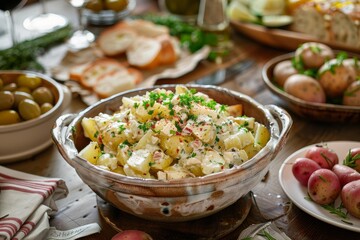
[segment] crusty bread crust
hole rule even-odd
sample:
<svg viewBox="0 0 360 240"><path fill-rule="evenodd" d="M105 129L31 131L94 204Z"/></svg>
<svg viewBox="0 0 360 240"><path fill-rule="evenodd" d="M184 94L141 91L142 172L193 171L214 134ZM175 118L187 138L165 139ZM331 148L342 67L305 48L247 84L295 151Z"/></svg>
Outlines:
<svg viewBox="0 0 360 240"><path fill-rule="evenodd" d="M360 47L360 2L355 0L351 1L330 0L326 1L319 1L311 0L299 6L292 11L294 21L290 28L292 30L298 32L305 33L323 41L332 42L342 44L356 48Z"/></svg>

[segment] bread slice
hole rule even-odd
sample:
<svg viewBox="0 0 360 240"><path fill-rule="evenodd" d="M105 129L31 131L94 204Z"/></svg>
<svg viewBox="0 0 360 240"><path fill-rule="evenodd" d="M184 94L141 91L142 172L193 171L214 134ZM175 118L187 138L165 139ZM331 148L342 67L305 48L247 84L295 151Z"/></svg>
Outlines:
<svg viewBox="0 0 360 240"><path fill-rule="evenodd" d="M114 26L107 29L100 33L98 38L97 41L98 47L103 51L106 56L115 56L123 54L135 40L137 36L137 33L130 28L123 24L122 25Z"/></svg>
<svg viewBox="0 0 360 240"><path fill-rule="evenodd" d="M160 41L157 40L152 38L144 37L138 37L128 49L127 48L126 54L128 62L130 65L143 69L152 69L156 67L160 64L160 55L162 46L161 45Z"/></svg>
<svg viewBox="0 0 360 240"><path fill-rule="evenodd" d="M160 55L159 64L164 65L171 64L175 62L176 62L180 55L180 48L179 41L175 38L171 36L167 35L162 35L156 38L161 44L161 50Z"/></svg>
<svg viewBox="0 0 360 240"><path fill-rule="evenodd" d="M126 68L128 69L116 70L112 71L105 74L99 77L98 80L92 90L101 98L105 98L121 92L132 89L139 83L141 82L143 78L141 72L136 69L130 68Z"/></svg>
<svg viewBox="0 0 360 240"><path fill-rule="evenodd" d="M69 78L72 80L76 81L80 81L85 70L86 69L92 64L92 62L88 62L86 63L78 64L73 66L69 68Z"/></svg>
<svg viewBox="0 0 360 240"><path fill-rule="evenodd" d="M126 25L131 29L137 33L138 35L146 37L153 38L163 35L169 35L169 28L166 27L161 25L155 24L152 22L140 19L135 19L137 20L128 20L124 22L119 24L118 26L124 27L124 25Z"/></svg>
<svg viewBox="0 0 360 240"><path fill-rule="evenodd" d="M99 77L106 73L113 72L111 71L117 70L121 70L126 69L121 63L116 60L112 59L103 58L94 61L84 70L80 80L80 83L84 86L88 88L90 88L94 87Z"/></svg>

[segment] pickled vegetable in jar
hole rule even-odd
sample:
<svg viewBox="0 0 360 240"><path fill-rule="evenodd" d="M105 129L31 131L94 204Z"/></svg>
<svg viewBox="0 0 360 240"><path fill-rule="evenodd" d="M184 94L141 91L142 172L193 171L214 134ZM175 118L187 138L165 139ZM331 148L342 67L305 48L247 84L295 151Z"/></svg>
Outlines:
<svg viewBox="0 0 360 240"><path fill-rule="evenodd" d="M196 21L196 18L199 10L200 0L159 0L159 5L161 10L167 12L180 18L186 21Z"/></svg>

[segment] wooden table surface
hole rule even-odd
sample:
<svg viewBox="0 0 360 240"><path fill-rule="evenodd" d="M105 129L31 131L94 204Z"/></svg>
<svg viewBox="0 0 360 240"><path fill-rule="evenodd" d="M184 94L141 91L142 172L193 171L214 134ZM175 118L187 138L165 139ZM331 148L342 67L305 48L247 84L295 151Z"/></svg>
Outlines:
<svg viewBox="0 0 360 240"><path fill-rule="evenodd" d="M288 210L289 200L279 184L278 175L281 164L288 156L299 149L311 144L321 142L347 140L360 142L360 124L318 123L302 118L289 111L293 119L293 123L287 143L273 161L266 181L260 183L253 189L261 214L256 207L252 207L248 216L240 227L223 239L236 239L240 232L251 224L264 222L268 218L273 218L284 215L275 221L276 225L280 228L292 239L306 240L311 239L326 240L349 239L359 239L360 234L331 225L317 219L304 212L294 205ZM54 217L50 219L50 224L61 230L65 230L91 223L97 222L102 228L101 232L81 239L109 240L116 232L99 214L95 193L89 187L83 183L74 170L62 158L55 146L51 146L43 152L27 160L10 164L5 164L6 167L34 174L50 177L59 177L64 179L70 191L68 196L64 199L57 201L58 211ZM201 63L200 67L201 71L188 74L172 82L177 83L188 82L215 71L220 68L225 68L244 60L252 60L253 65L225 82L221 86L247 94L262 104L275 104L287 108L282 102L267 89L261 78L261 70L264 64L270 59L286 52L259 44L243 36L237 32L233 32L232 36L235 44L234 51L223 65L216 65L206 62ZM47 1L49 11L62 14L74 20L76 12L64 1ZM28 14L35 14L39 6L31 5L15 12L15 22L19 25ZM157 9L156 1L139 1L135 12L140 13ZM87 106L78 98L74 98L66 112L78 112ZM159 236L152 236L156 239L164 239ZM159 81L158 84L167 83L167 81ZM25 31L19 26L17 31ZM25 32L21 34L31 34Z"/></svg>

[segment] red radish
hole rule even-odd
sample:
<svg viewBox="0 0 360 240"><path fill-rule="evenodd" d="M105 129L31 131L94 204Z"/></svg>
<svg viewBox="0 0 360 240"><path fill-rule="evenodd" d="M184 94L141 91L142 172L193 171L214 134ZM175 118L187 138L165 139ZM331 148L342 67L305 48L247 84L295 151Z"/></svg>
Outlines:
<svg viewBox="0 0 360 240"><path fill-rule="evenodd" d="M319 169L312 173L308 181L308 193L311 199L315 202L319 204L328 204L333 203L340 193L341 191L341 187L339 179L335 173L328 169Z"/></svg>
<svg viewBox="0 0 360 240"><path fill-rule="evenodd" d="M359 173L354 169L345 165L337 164L332 168L332 170L338 177L340 181L340 183L342 187L348 183L356 180L360 180L360 173Z"/></svg>
<svg viewBox="0 0 360 240"><path fill-rule="evenodd" d="M112 240L153 240L153 238L148 234L142 231L138 230L125 230L115 235L110 239Z"/></svg>
<svg viewBox="0 0 360 240"><path fill-rule="evenodd" d="M305 154L305 157L313 160L319 164L321 168L331 169L334 165L339 163L338 155L331 149L330 149L325 145L317 145L308 149Z"/></svg>
<svg viewBox="0 0 360 240"><path fill-rule="evenodd" d="M301 157L296 159L292 167L292 171L294 176L302 185L306 187L308 183L308 179L309 179L311 174L315 171L321 168L316 162L308 158Z"/></svg>
<svg viewBox="0 0 360 240"><path fill-rule="evenodd" d="M360 180L356 180L349 183L344 186L341 192L341 196L342 202L345 207L350 214L357 218L360 218Z"/></svg>

